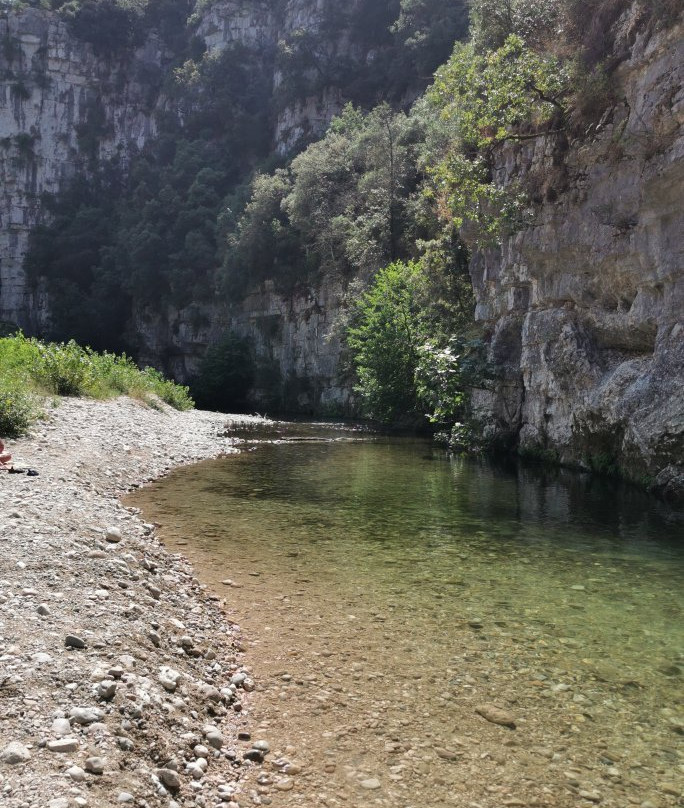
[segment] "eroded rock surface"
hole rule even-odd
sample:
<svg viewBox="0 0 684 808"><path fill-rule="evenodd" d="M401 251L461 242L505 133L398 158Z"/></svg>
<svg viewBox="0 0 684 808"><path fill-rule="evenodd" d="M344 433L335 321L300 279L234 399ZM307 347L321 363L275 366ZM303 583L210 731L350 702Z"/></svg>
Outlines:
<svg viewBox="0 0 684 808"><path fill-rule="evenodd" d="M585 134L566 145L542 140L504 155L498 181L522 180L537 187L542 202L535 224L510 238L502 249L476 255L471 268L477 299L477 319L487 328L490 356L501 376L491 391L477 391L476 403L480 416L491 424L490 431L511 432L523 450L553 454L562 461L600 469L617 468L638 479L654 479L666 467L673 466L662 488L669 496L684 496L684 486L676 484L684 456L684 289L681 190L684 185L684 92L684 42L681 25L651 37L631 30L632 19L623 19L623 38L635 37L627 58L617 70L618 96L624 99Z"/></svg>

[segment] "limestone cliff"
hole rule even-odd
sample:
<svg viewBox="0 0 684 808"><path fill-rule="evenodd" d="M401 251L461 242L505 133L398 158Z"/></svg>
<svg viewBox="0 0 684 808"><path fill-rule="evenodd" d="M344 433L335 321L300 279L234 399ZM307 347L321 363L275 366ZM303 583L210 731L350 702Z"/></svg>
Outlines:
<svg viewBox="0 0 684 808"><path fill-rule="evenodd" d="M155 132L151 78L159 73L164 58L158 38L152 37L125 59L96 57L92 47L71 35L66 24L56 13L27 7L0 16L0 68L3 78L0 82L0 309L0 320L15 322L28 329L45 319L45 300L27 287L23 266L29 232L41 216L41 195L55 192L65 179L84 167L90 159L104 160L116 154L120 157L133 145L139 146Z"/></svg>
<svg viewBox="0 0 684 808"><path fill-rule="evenodd" d="M476 409L490 432L509 432L523 451L557 456L561 461L596 468L619 468L636 478L657 478L664 488L682 487L684 452L684 275L682 271L682 189L684 185L684 91L684 42L681 25L651 38L638 33L616 75L618 101L594 128L559 149L558 141L542 141L503 153L498 183L522 180L543 198L533 225L507 240L501 250L481 252L473 258L471 272L477 299L477 318L487 331L490 355L500 377L493 389L475 392ZM624 20L623 38L630 36L629 20Z"/></svg>

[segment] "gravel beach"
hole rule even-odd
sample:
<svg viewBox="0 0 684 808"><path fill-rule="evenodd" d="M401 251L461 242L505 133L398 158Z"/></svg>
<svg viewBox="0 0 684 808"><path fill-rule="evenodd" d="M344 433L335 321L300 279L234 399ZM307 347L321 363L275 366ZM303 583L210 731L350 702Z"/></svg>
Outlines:
<svg viewBox="0 0 684 808"><path fill-rule="evenodd" d="M104 402L65 398L35 425L29 437L8 443L15 467L36 469L38 476L0 472L0 803L6 808L68 808L72 806L235 806L240 767L252 765L234 751L239 731L244 731L252 674L241 665L239 629L224 616L221 601L199 584L185 558L165 552L152 526L118 501L124 492L177 466L232 451L230 439L223 436L228 415L196 411L179 413L163 405L153 408L126 397Z"/></svg>

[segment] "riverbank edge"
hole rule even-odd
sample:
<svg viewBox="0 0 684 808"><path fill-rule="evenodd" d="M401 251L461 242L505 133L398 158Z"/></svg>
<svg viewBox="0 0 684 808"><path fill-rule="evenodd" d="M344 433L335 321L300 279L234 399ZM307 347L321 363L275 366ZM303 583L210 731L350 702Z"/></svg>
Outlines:
<svg viewBox="0 0 684 808"><path fill-rule="evenodd" d="M187 560L164 549L153 527L119 501L125 493L178 467L234 451L234 439L226 436L226 425L263 422L262 418L196 411L178 412L158 402L154 408L125 397L104 401L63 398L25 437L9 444L15 467L36 469L38 476L0 473L0 700L0 793L7 808L29 805L54 808L124 804L139 806L204 806L238 797L241 759L236 735L247 726L249 669L243 668L239 628L226 620L222 601L200 584Z"/></svg>

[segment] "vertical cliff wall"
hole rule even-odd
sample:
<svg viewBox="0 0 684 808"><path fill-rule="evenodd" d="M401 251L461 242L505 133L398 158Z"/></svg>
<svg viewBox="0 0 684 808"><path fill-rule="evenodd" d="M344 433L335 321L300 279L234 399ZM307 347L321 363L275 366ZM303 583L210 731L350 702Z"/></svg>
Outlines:
<svg viewBox="0 0 684 808"><path fill-rule="evenodd" d="M629 56L616 71L618 103L607 111L600 123L566 146L546 139L502 154L498 180L502 185L520 179L544 199L533 225L507 240L502 249L476 254L472 263L472 277L477 299L477 318L487 331L491 358L500 376L495 386L475 393L477 412L491 433L509 432L523 450L554 455L562 461L598 468L621 468L636 477L651 478L661 473L662 486L674 485L684 462L684 277L682 266L682 189L684 185L684 42L681 25L652 37L630 30L630 19L624 19L621 32Z"/></svg>
<svg viewBox="0 0 684 808"><path fill-rule="evenodd" d="M0 138L0 320L12 321L30 330L46 319L46 301L29 289L23 267L29 232L41 216L43 194L56 192L67 178L86 168L89 160L104 160L115 155L122 160L130 146L139 146L155 132L153 110L157 92L149 77L158 75L163 61L162 47L155 36L124 58L96 56L91 46L75 38L58 14L28 7L0 18Z"/></svg>

